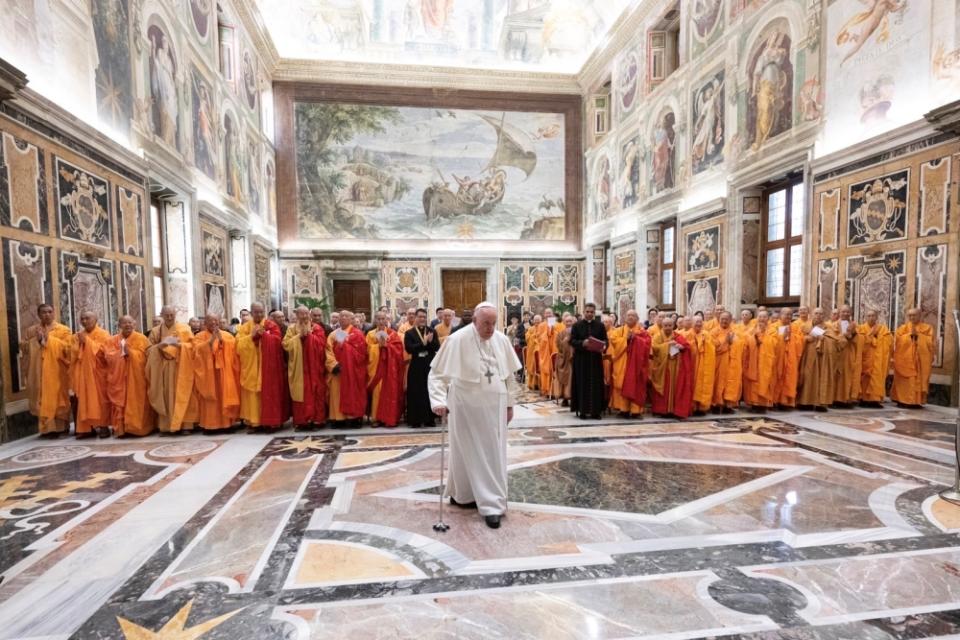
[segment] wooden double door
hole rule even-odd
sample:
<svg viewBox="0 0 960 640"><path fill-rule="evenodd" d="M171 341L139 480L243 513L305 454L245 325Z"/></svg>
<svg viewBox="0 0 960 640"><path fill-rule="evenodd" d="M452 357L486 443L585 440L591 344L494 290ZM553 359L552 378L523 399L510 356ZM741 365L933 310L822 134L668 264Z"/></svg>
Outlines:
<svg viewBox="0 0 960 640"><path fill-rule="evenodd" d="M444 307L454 310L458 315L465 310L472 310L478 304L484 301L486 294L486 270L442 270L442 291Z"/></svg>
<svg viewBox="0 0 960 640"><path fill-rule="evenodd" d="M368 320L372 318L371 309L371 284L369 280L333 280L333 297L334 303L332 311L347 310L357 313L364 312Z"/></svg>

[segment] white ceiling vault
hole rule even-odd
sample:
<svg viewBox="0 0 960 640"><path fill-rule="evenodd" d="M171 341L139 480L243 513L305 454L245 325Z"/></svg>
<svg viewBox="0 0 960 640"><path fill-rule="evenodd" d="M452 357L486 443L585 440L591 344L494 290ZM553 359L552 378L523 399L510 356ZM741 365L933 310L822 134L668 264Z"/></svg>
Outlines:
<svg viewBox="0 0 960 640"><path fill-rule="evenodd" d="M634 0L255 0L255 9L282 61L302 61L306 63L326 62L338 65L371 65L386 73L382 65L429 68L433 67L527 74L553 74L576 75L591 55L608 40L611 30Z"/></svg>

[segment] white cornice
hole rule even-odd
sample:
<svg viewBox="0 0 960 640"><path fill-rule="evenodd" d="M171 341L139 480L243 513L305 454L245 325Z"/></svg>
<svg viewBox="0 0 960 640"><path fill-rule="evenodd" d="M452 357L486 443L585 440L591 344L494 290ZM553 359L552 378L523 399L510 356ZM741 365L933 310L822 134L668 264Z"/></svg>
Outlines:
<svg viewBox="0 0 960 640"><path fill-rule="evenodd" d="M234 6L239 19L253 43L254 48L259 51L268 73L271 77L275 74L277 67L281 60L279 53L256 5L254 0L234 0Z"/></svg>
<svg viewBox="0 0 960 640"><path fill-rule="evenodd" d="M609 35L605 42L593 52L582 67L578 76L578 83L582 93L587 94L597 85L603 81L616 55L627 47L632 39L636 37L651 12L658 8L662 8L663 0L640 0L636 4L627 8L609 30Z"/></svg>

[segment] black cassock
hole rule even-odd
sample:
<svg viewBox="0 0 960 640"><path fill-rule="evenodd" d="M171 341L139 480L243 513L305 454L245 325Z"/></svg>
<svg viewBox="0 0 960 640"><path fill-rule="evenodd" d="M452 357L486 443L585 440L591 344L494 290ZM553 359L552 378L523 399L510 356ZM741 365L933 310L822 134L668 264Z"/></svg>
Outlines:
<svg viewBox="0 0 960 640"><path fill-rule="evenodd" d="M427 342L423 343L415 326L404 333L404 348L411 356L407 377L406 408L406 421L409 425L416 426L422 425L429 426L434 426L434 415L431 409L428 390L428 376L433 358L440 347L439 339L434 339L435 331L429 328L423 329Z"/></svg>
<svg viewBox="0 0 960 640"><path fill-rule="evenodd" d="M590 337L606 342L607 338L605 327L599 319L591 321L581 320L571 328L571 344L574 350L572 377L572 398L570 404L571 410L579 416L593 417L601 415L606 406L602 358L602 354L589 351L584 348L584 342Z"/></svg>

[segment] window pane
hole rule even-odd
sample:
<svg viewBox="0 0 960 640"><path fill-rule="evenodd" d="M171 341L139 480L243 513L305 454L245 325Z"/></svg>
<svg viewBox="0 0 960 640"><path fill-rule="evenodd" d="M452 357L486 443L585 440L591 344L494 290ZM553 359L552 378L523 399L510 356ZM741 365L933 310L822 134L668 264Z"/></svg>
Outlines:
<svg viewBox="0 0 960 640"><path fill-rule="evenodd" d="M663 230L663 264L672 264L674 261L674 234L675 230L674 227L669 227Z"/></svg>
<svg viewBox="0 0 960 640"><path fill-rule="evenodd" d="M777 248L767 252L766 259L766 296L772 298L784 297L784 248Z"/></svg>
<svg viewBox="0 0 960 640"><path fill-rule="evenodd" d="M802 245L794 245L790 247L790 271L789 296L800 296L802 288L803 263L803 249Z"/></svg>
<svg viewBox="0 0 960 640"><path fill-rule="evenodd" d="M768 198L768 225L767 240L770 241L782 240L785 235L786 195L786 190L781 190L771 194Z"/></svg>
<svg viewBox="0 0 960 640"><path fill-rule="evenodd" d="M158 207L151 203L151 225L152 247L152 260L154 268L162 268L162 246L161 237L160 216Z"/></svg>
<svg viewBox="0 0 960 640"><path fill-rule="evenodd" d="M163 291L163 282L162 278L158 276L154 276L153 282L154 290L155 315L160 315L160 311L164 304ZM150 329L150 324L145 328Z"/></svg>
<svg viewBox="0 0 960 640"><path fill-rule="evenodd" d="M791 237L803 236L803 223L805 216L804 185L801 183L793 186L792 191L791 226Z"/></svg>
<svg viewBox="0 0 960 640"><path fill-rule="evenodd" d="M662 273L662 287L661 304L669 306L673 305L674 298L673 289L674 285L673 280L673 269L664 269Z"/></svg>

